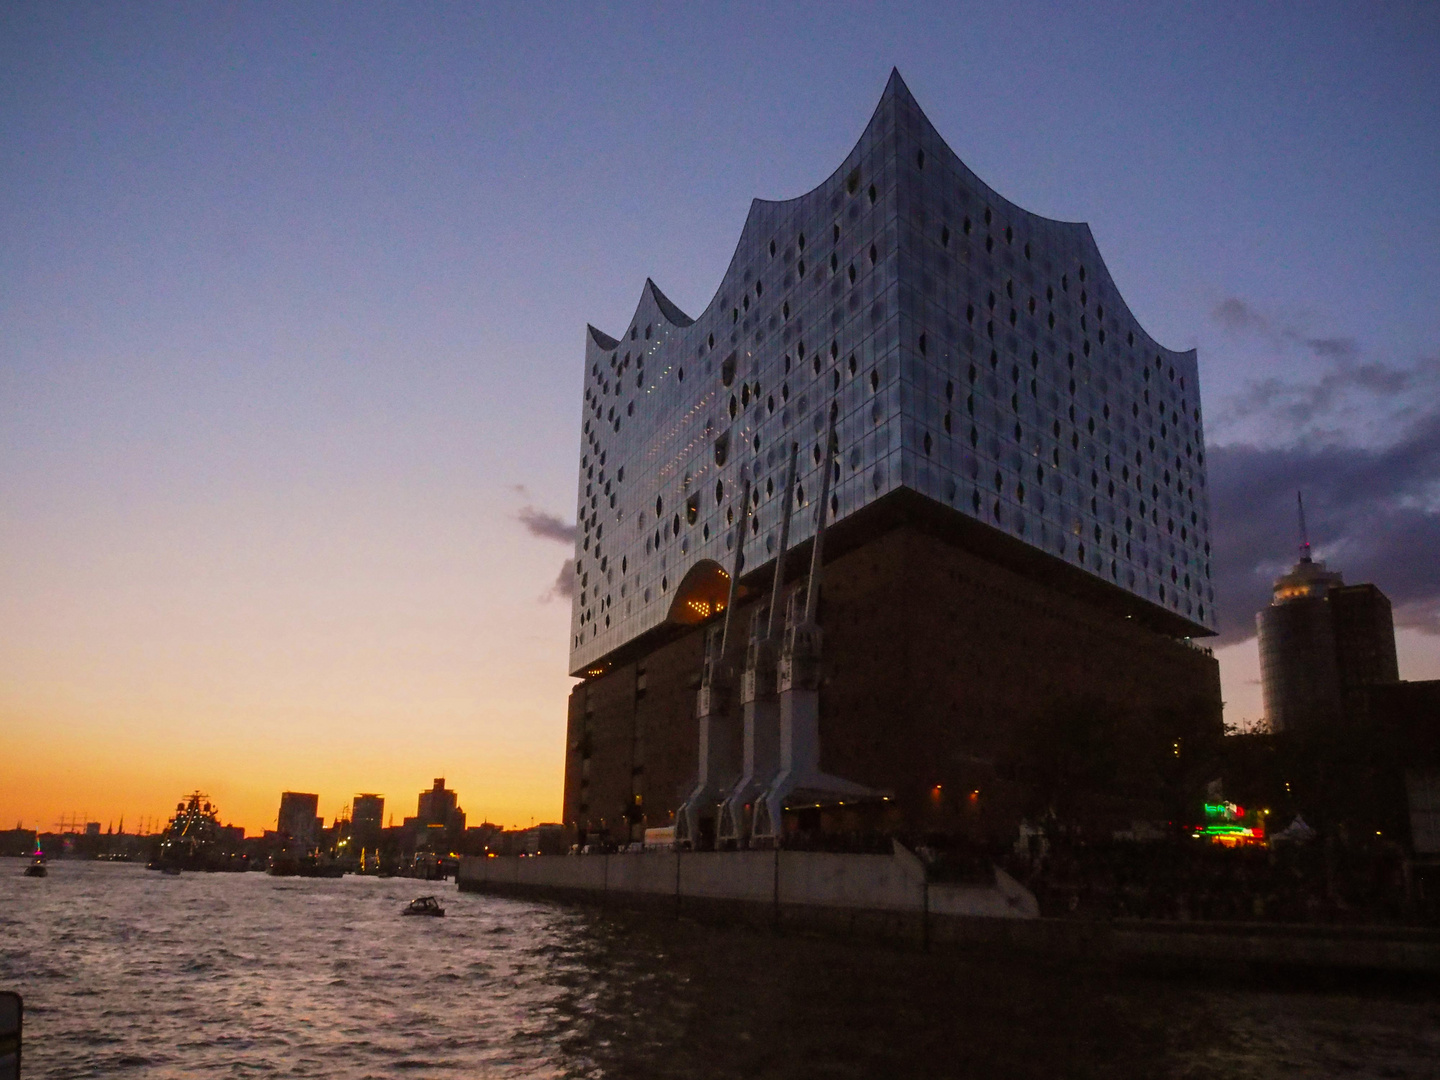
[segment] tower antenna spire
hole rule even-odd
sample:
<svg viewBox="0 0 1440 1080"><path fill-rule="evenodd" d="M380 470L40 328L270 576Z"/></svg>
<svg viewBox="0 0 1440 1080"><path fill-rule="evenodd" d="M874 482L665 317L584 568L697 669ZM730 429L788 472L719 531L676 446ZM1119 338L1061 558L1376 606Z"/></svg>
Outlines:
<svg viewBox="0 0 1440 1080"><path fill-rule="evenodd" d="M1300 539L1300 555L1302 564L1311 562L1311 546L1309 541L1302 492L1297 491L1297 499Z"/></svg>

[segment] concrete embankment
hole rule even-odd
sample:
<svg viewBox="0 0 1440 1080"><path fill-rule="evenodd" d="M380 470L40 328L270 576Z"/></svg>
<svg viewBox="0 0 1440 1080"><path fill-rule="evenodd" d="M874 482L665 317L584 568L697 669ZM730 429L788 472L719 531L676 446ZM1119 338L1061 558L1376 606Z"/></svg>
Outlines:
<svg viewBox="0 0 1440 1080"><path fill-rule="evenodd" d="M924 864L899 844L891 855L856 855L792 850L520 857L462 858L456 878L460 890L649 908L702 919L721 919L887 939L910 944L1000 955L1021 953L1089 961L1191 966L1235 966L1351 970L1440 975L1440 932L1414 928L1306 926L1245 923L1168 923L1138 920L1092 921L1041 918L1034 895L998 868L993 883L959 884L927 881Z"/></svg>
<svg viewBox="0 0 1440 1080"><path fill-rule="evenodd" d="M927 882L924 866L914 854L898 845L892 855L842 854L788 850L690 853L670 852L582 856L462 858L456 880L462 889L630 898L701 906L705 904L739 906L784 914L798 911L867 912L901 915L939 915L1023 919L1039 916L1035 896L1001 870L993 881L974 885Z"/></svg>

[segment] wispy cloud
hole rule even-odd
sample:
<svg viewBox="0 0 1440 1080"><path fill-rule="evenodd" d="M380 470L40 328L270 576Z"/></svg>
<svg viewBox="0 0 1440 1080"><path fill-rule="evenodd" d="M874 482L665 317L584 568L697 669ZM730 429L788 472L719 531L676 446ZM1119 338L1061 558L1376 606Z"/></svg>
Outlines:
<svg viewBox="0 0 1440 1080"><path fill-rule="evenodd" d="M576 594L575 559L566 559L563 564L556 579L549 590L541 598L542 602L548 602L552 600L571 600Z"/></svg>
<svg viewBox="0 0 1440 1080"><path fill-rule="evenodd" d="M1303 429L1343 411L1354 403L1355 396L1363 394L1382 404L1404 404L1402 398L1418 389L1437 374L1427 362L1408 368L1396 368L1378 362L1356 363L1352 349L1317 355L1343 356L1311 382L1297 382L1271 378L1250 382L1243 393L1226 402L1226 415L1238 421L1266 413L1296 430Z"/></svg>
<svg viewBox="0 0 1440 1080"><path fill-rule="evenodd" d="M1240 298L1230 297L1218 302L1212 310L1212 319L1231 335L1257 337L1277 347L1298 346L1321 359L1338 361L1353 360L1358 354L1358 344L1353 338L1312 336L1311 332L1276 318Z"/></svg>
<svg viewBox="0 0 1440 1080"><path fill-rule="evenodd" d="M1269 447L1242 444L1211 446L1209 461L1214 536L1212 568L1216 586L1222 644L1253 636L1255 613L1268 602L1271 579L1297 557L1298 527L1295 517L1295 491L1304 491L1311 540L1316 550L1351 582L1372 581L1392 599L1398 623L1440 634L1440 403L1432 403L1427 412L1409 426L1387 447L1376 449L1335 442Z"/></svg>
<svg viewBox="0 0 1440 1080"><path fill-rule="evenodd" d="M577 534L577 526L558 516L527 505L517 511L516 518L532 536L543 540L559 542L573 547ZM575 558L565 559L554 582L540 597L540 602L545 603L555 600L571 600L576 593L575 572ZM527 488L518 484L512 487L518 494L528 495Z"/></svg>
<svg viewBox="0 0 1440 1080"><path fill-rule="evenodd" d="M1228 334L1259 346L1267 370L1292 372L1286 376L1267 374L1248 381L1240 392L1224 400L1212 412L1210 427L1212 444L1233 438L1267 445L1338 442L1388 443L1395 432L1423 419L1431 402L1440 397L1440 356L1427 357L1405 366L1365 358L1360 344L1350 337L1318 335L1314 330L1276 317L1239 298L1229 297L1214 306L1211 318Z"/></svg>
<svg viewBox="0 0 1440 1080"><path fill-rule="evenodd" d="M1267 336L1272 333L1271 321L1257 309L1239 298L1229 297L1216 304L1212 311L1213 319L1226 330L1233 333L1251 333Z"/></svg>
<svg viewBox="0 0 1440 1080"><path fill-rule="evenodd" d="M1364 358L1361 346L1352 338L1325 336L1276 317L1236 296L1216 304L1211 316L1222 329L1271 350L1276 362L1300 360L1311 376L1255 379L1218 411L1208 458L1214 532L1212 563L1222 644L1253 636L1255 613L1268 602L1272 580L1297 558L1296 491L1304 491L1312 545L1350 582L1372 581L1392 599L1397 623L1440 634L1440 354L1403 367ZM1226 443L1226 429L1243 429L1251 437Z"/></svg>
<svg viewBox="0 0 1440 1080"><path fill-rule="evenodd" d="M1334 337L1330 338L1301 338L1300 342L1317 357L1342 363L1354 361L1358 353L1358 344L1354 339L1343 337Z"/></svg>
<svg viewBox="0 0 1440 1080"><path fill-rule="evenodd" d="M567 522L559 516L542 511L530 506L524 506L515 516L533 537L574 545L576 537L576 524Z"/></svg>

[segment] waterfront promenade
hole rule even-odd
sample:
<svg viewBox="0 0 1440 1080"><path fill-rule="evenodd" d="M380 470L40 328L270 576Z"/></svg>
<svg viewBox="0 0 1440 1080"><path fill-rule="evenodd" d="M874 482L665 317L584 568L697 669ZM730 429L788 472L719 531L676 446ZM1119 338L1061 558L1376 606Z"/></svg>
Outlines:
<svg viewBox="0 0 1440 1080"><path fill-rule="evenodd" d="M1004 956L1024 954L1099 963L1141 963L1165 966L1237 966L1362 971L1440 978L1440 932L1429 928L1126 919L1042 918L1034 896L1010 875L995 867L992 880L962 884L929 881L921 860L898 843L890 856L783 850L691 853L669 852L461 859L457 879L460 890L532 898L558 898L673 912L711 921L763 924L824 931L838 937L875 938L907 944Z"/></svg>

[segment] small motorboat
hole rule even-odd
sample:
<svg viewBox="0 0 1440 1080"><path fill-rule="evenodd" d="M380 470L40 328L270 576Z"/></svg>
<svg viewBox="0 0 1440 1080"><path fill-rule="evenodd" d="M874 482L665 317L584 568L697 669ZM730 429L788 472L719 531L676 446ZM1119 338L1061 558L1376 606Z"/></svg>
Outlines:
<svg viewBox="0 0 1440 1080"><path fill-rule="evenodd" d="M37 859L27 866L24 872L24 876L38 878L46 877L48 873L47 868L43 860Z"/></svg>
<svg viewBox="0 0 1440 1080"><path fill-rule="evenodd" d="M437 917L444 916L445 910L434 896L425 896L413 900L407 907L402 910L402 915L413 916L432 916Z"/></svg>

